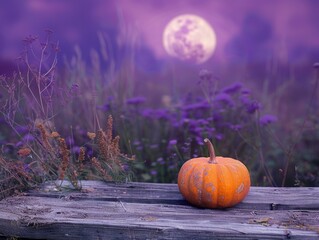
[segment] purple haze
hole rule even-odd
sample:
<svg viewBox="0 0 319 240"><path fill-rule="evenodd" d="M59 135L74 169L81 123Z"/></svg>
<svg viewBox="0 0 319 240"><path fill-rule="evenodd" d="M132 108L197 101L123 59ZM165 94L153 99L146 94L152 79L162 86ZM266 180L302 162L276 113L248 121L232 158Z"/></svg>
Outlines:
<svg viewBox="0 0 319 240"><path fill-rule="evenodd" d="M111 40L115 41L118 30L121 24L134 27L141 36L141 42L159 58L166 57L161 41L163 28L170 19L178 14L189 13L197 14L209 21L216 31L218 38L217 50L213 58L222 61L263 61L267 58L276 57L281 61L290 61L294 63L302 63L310 58L313 62L319 53L319 39L318 16L319 2L315 0L255 0L235 1L231 0L203 1L179 0L175 1L163 0L130 0L109 0L105 1L99 0L92 1L74 0L69 1L57 0L46 0L42 1L34 0L13 0L0 2L0 25L1 29L0 48L2 58L9 58L18 53L19 41L29 34L39 35L46 27L54 30L56 37L64 47L63 51L69 54L73 45L78 44L84 51L96 47L98 41L96 32L104 32L110 35Z"/></svg>

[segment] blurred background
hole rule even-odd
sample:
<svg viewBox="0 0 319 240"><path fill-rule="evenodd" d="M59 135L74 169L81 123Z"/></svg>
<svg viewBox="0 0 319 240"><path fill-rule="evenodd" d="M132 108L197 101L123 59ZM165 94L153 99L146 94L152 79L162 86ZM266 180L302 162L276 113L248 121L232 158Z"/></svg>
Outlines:
<svg viewBox="0 0 319 240"><path fill-rule="evenodd" d="M54 77L60 89L67 88L74 101L55 108L61 113L42 116L34 109L28 120L21 120L18 126L27 126L31 120L54 118L56 129L70 139L69 146L75 151L86 142L79 135L97 129L96 116L104 117L111 113L114 118L114 131L122 138L121 147L124 151L137 157L135 167L136 179L141 181L174 182L180 165L190 158L206 151L196 151L196 144L200 146L202 137L211 137L220 153L243 159L252 172L254 185L318 185L318 156L317 144L319 140L318 125L318 67L313 67L319 60L319 35L318 18L319 0L247 0L243 1L221 0L212 1L178 0L91 0L44 0L11 0L0 2L0 75L9 78L16 71L26 71L30 66L16 62L28 55L30 63L43 64L43 70L54 66ZM184 61L168 54L163 45L163 31L172 18L184 14L194 14L206 20L216 33L216 47L208 61L198 64L192 61ZM48 57L43 62L38 56L45 41L52 43L58 51L56 56ZM2 131L2 144L12 142L14 137ZM265 130L255 127L256 117ZM4 104L7 95L4 91L1 95ZM26 131L19 136L24 137L31 132ZM248 115L242 116L244 107ZM6 127L4 119L1 131ZM252 147L256 141L261 144ZM184 148L190 152L182 153Z"/></svg>
<svg viewBox="0 0 319 240"><path fill-rule="evenodd" d="M208 69L223 82L232 81L246 81L260 91L264 85L266 80L271 79L270 83L272 88L279 88L289 80L295 79L296 91L292 91L285 96L298 105L307 90L313 75L312 65L319 59L319 32L317 11L319 4L317 0L287 0L277 1L273 0L223 1L203 1L199 2L190 0L180 1L134 1L116 0L75 1L51 0L41 1L33 0L29 1L14 0L1 2L0 73L10 72L14 67L13 59L17 58L21 52L22 40L27 36L42 36L44 29L51 29L61 50L58 63L63 66L64 59L71 59L77 48L81 50L81 56L89 65L94 54L101 55L101 38L106 42L107 54L105 62L101 63L100 67L104 69L109 67L107 60L115 60L118 65L125 61L123 56L130 50L134 51L132 55L137 78L146 85L165 84L173 78L177 78L176 83L184 86L188 84L192 87L200 69ZM195 14L202 17L208 21L214 29L217 37L217 45L213 55L208 61L198 66L175 61L165 52L162 41L162 36L165 26L172 18L185 13ZM287 110L285 114L292 114Z"/></svg>

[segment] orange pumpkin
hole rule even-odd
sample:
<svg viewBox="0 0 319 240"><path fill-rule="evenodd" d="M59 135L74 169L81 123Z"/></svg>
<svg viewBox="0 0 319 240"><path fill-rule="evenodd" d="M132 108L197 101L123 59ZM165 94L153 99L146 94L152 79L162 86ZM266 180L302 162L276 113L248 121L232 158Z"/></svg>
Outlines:
<svg viewBox="0 0 319 240"><path fill-rule="evenodd" d="M191 159L184 163L179 172L178 177L178 186L181 193L187 201L196 206L206 208L225 208L234 206L243 200L249 192L250 186L250 178L249 171L243 163L235 159L217 156L215 156L215 152L212 144L207 138L203 141L207 144L210 154L210 158L200 157Z"/></svg>

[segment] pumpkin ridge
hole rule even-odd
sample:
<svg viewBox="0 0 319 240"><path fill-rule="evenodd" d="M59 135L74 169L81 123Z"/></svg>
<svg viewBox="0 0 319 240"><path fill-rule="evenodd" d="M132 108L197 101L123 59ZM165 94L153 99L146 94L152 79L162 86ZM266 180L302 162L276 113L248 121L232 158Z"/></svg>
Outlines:
<svg viewBox="0 0 319 240"><path fill-rule="evenodd" d="M233 185L232 193L231 204L234 205L236 204L238 200L237 189L237 184L241 182L242 176L240 172L239 170L238 172L238 165L229 165L227 169L229 170L230 174L232 177L232 187Z"/></svg>
<svg viewBox="0 0 319 240"><path fill-rule="evenodd" d="M249 188L247 189L248 184L250 187L250 179L248 170L244 164L241 161L237 160L236 159L236 164L233 165L236 167L236 171L238 176L239 181L236 183L235 194L237 197L237 202L236 204L243 200L244 197L248 194ZM248 178L245 176L247 173Z"/></svg>
<svg viewBox="0 0 319 240"><path fill-rule="evenodd" d="M242 193L243 190L244 192L245 186L245 177L242 173L241 171L238 171L242 180L242 181L237 184L236 193L238 199ZM238 165L238 169L240 167L242 167Z"/></svg>
<svg viewBox="0 0 319 240"><path fill-rule="evenodd" d="M200 174L200 184L201 182L200 190L201 188L199 199L200 197L200 202L202 205L203 201L205 201L206 197L204 195L206 194L203 194L207 191L204 190L204 175L206 167L207 162L206 161L202 163L199 170Z"/></svg>
<svg viewBox="0 0 319 240"><path fill-rule="evenodd" d="M189 163L183 166L182 167L178 175L178 186L183 195L190 190L188 188L189 185L188 178L185 178L184 175L185 175L189 176L191 172L193 167L192 160L190 160Z"/></svg>
<svg viewBox="0 0 319 240"><path fill-rule="evenodd" d="M194 173L197 169L197 164L199 164L195 161L194 161L195 163L193 168L192 168L190 173L187 178L188 182L187 184L188 188L187 195L187 199L191 198L191 204L192 202L195 206L196 205L200 204L197 199L198 199L197 196L198 193L197 188L198 187L195 187L195 191L194 193L192 188L193 186L194 185L196 186L196 184L194 184L194 179L193 178L194 174L197 174L195 173ZM195 198L193 198L191 197L194 195L196 196Z"/></svg>
<svg viewBox="0 0 319 240"><path fill-rule="evenodd" d="M207 167L207 164L209 163L206 163L203 169L203 170L202 189L205 191L202 191L202 198L203 206L208 206L213 203L214 203L214 192L216 188L214 184L214 181L209 177L213 175L211 172L213 172L214 169L211 167Z"/></svg>
<svg viewBox="0 0 319 240"><path fill-rule="evenodd" d="M225 168L227 172L227 166L223 164L219 164L219 170L217 171L219 176L218 177L218 182L219 190L218 195L220 196L218 200L218 207L224 207L225 197L225 195L228 195L228 186L225 184L228 184L228 180L225 177Z"/></svg>
<svg viewBox="0 0 319 240"><path fill-rule="evenodd" d="M219 169L220 165L218 165L220 164L216 165L215 174L216 172L216 184L218 187L216 189L216 206L219 207L219 197L220 191L219 184L218 180L219 182L219 175L220 175L219 171L220 173Z"/></svg>

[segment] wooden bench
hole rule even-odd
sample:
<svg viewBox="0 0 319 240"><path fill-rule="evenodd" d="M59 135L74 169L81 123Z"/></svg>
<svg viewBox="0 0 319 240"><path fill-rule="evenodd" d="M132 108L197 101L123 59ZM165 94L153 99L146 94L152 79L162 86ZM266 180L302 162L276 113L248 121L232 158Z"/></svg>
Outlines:
<svg viewBox="0 0 319 240"><path fill-rule="evenodd" d="M182 197L179 192L176 184L128 183L119 184L94 181L82 181L83 191L74 191L65 184L63 190L58 190L53 183L48 183L39 189L4 199L0 202L0 239L5 239L9 237L39 239L190 239L313 239L319 239L319 188L278 188L252 187L249 194L245 200L234 208L221 210L201 209L189 205Z"/></svg>

